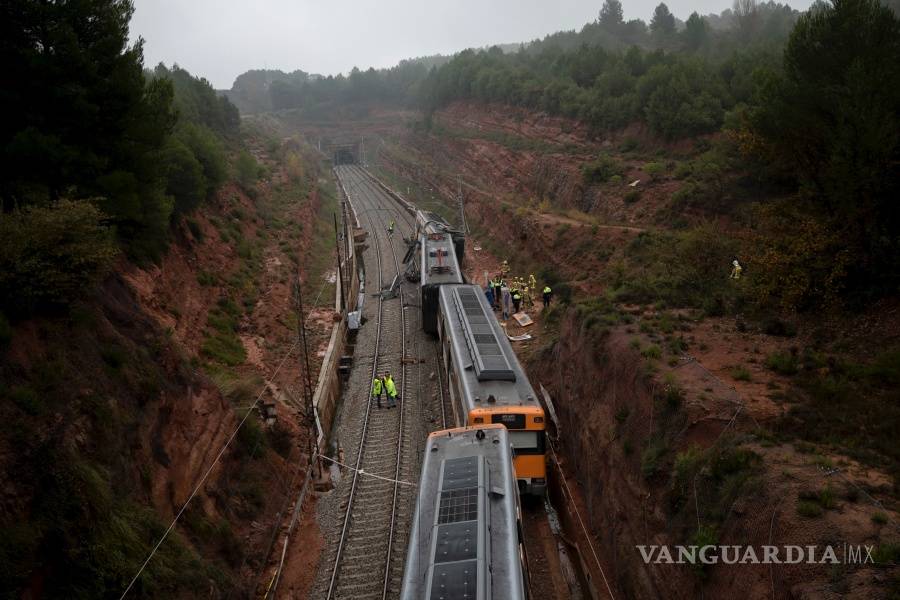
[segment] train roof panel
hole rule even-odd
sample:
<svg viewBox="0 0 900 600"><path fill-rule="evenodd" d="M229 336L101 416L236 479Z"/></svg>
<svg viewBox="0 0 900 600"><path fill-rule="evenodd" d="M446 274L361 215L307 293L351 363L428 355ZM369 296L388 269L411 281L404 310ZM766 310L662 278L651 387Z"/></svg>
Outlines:
<svg viewBox="0 0 900 600"><path fill-rule="evenodd" d="M507 406L522 406L540 408L539 402L502 328L493 313L480 286L467 284L440 287L441 312L444 320L444 335L449 338L454 369L463 391L463 403L467 411L482 408L501 408Z"/></svg>
<svg viewBox="0 0 900 600"><path fill-rule="evenodd" d="M463 281L452 238L449 233L440 232L436 233L423 234L420 239L421 249L421 285L459 283Z"/></svg>
<svg viewBox="0 0 900 600"><path fill-rule="evenodd" d="M429 436L424 455L417 502L403 579L402 599L473 600L491 597L517 599L524 597L524 581L519 560L517 527L518 499L508 431L501 425L486 426L442 431Z"/></svg>
<svg viewBox="0 0 900 600"><path fill-rule="evenodd" d="M482 302L483 294L480 289L473 286L455 286L452 290L454 308L457 310L462 328L467 340L467 346L478 381L493 380L516 381L516 374L502 349L498 334L503 334L494 329L491 322L496 320L486 302Z"/></svg>

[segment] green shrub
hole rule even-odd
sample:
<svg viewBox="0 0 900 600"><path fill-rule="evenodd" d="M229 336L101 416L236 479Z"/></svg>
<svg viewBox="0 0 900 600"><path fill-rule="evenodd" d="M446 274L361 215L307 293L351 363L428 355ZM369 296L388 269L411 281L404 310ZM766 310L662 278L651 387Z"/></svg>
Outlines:
<svg viewBox="0 0 900 600"><path fill-rule="evenodd" d="M795 337L797 334L797 328L795 324L789 321L784 320L779 317L769 317L763 321L762 326L763 332L768 335L783 337Z"/></svg>
<svg viewBox="0 0 900 600"><path fill-rule="evenodd" d="M259 421L255 414L249 416L244 422L238 433L237 440L238 444L236 450L238 456L245 456L256 459L263 456L267 447L267 440Z"/></svg>
<svg viewBox="0 0 900 600"><path fill-rule="evenodd" d="M206 287L210 287L218 284L218 278L216 274L211 272L200 270L197 274L197 280L200 285Z"/></svg>
<svg viewBox="0 0 900 600"><path fill-rule="evenodd" d="M205 193L208 197L217 190L225 181L227 177L227 163L224 145L216 135L205 126L192 123L187 123L180 127L176 133L176 137L193 153L202 168L205 184Z"/></svg>
<svg viewBox="0 0 900 600"><path fill-rule="evenodd" d="M665 172L665 164L658 162L649 162L644 165L643 169L645 173L649 176L651 180L655 181L660 179Z"/></svg>
<svg viewBox="0 0 900 600"><path fill-rule="evenodd" d="M207 357L228 366L236 366L241 364L247 359L246 350L238 337L234 335L216 334L205 339L201 346L201 352Z"/></svg>
<svg viewBox="0 0 900 600"><path fill-rule="evenodd" d="M872 557L876 565L881 566L895 565L900 562L900 543L894 542L881 542L872 553Z"/></svg>
<svg viewBox="0 0 900 600"><path fill-rule="evenodd" d="M767 357L765 363L766 367L775 372L784 375L795 375L798 371L798 362L796 354L789 352L785 352L777 351Z"/></svg>
<svg viewBox="0 0 900 600"><path fill-rule="evenodd" d="M639 201L641 197L641 191L633 189L627 192L623 198L623 201L627 204L633 204Z"/></svg>
<svg viewBox="0 0 900 600"><path fill-rule="evenodd" d="M641 350L641 354L644 358L651 359L658 359L662 356L662 352L659 346L654 344L652 344Z"/></svg>
<svg viewBox="0 0 900 600"><path fill-rule="evenodd" d="M819 491L819 502L824 509L831 510L835 509L837 506L837 500L834 491L829 485Z"/></svg>
<svg viewBox="0 0 900 600"><path fill-rule="evenodd" d="M109 269L117 252L111 231L103 224L105 216L90 202L84 201L75 202L63 200L50 207L28 208L0 216L0 308L8 314L27 314L37 310L69 306L90 291L92 287Z"/></svg>
<svg viewBox="0 0 900 600"><path fill-rule="evenodd" d="M880 525L885 525L888 521L887 515L883 512L879 511L874 513L871 518L873 523Z"/></svg>
<svg viewBox="0 0 900 600"><path fill-rule="evenodd" d="M624 172L623 166L614 158L608 155L602 155L592 162L586 163L581 167L582 178L585 184L601 183L606 182L612 177L616 175L622 176Z"/></svg>
<svg viewBox="0 0 900 600"><path fill-rule="evenodd" d="M669 383L665 388L664 396L666 407L670 410L677 410L681 405L684 399L684 392L676 383Z"/></svg>
<svg viewBox="0 0 900 600"><path fill-rule="evenodd" d="M749 382L752 378L750 371L746 367L742 366L734 366L730 371L731 376L736 380L741 381L745 381Z"/></svg>
<svg viewBox="0 0 900 600"><path fill-rule="evenodd" d="M639 148L640 144L636 138L632 137L627 137L620 143L619 150L624 153L633 151Z"/></svg>
<svg viewBox="0 0 900 600"><path fill-rule="evenodd" d="M260 166L252 154L245 150L240 152L235 165L237 180L240 185L247 191L255 189L256 183L260 175Z"/></svg>
<svg viewBox="0 0 900 600"><path fill-rule="evenodd" d="M715 527L711 525L701 524L690 538L689 545L698 547L698 560L691 566L698 578L705 579L708 575L708 566L699 559L699 553L702 548L708 546L716 546L718 543L718 534Z"/></svg>
<svg viewBox="0 0 900 600"><path fill-rule="evenodd" d="M187 218L186 223L188 228L195 240L201 243L204 239L204 235L202 229L199 224L195 219L191 218Z"/></svg>
<svg viewBox="0 0 900 600"><path fill-rule="evenodd" d="M207 182L200 162L188 146L178 138L171 137L162 157L166 171L166 193L175 198L174 212L185 214L197 208L204 199L207 192Z"/></svg>
<svg viewBox="0 0 900 600"><path fill-rule="evenodd" d="M816 518L821 517L823 513L823 509L817 502L806 500L800 500L797 505L797 513L801 516L807 518Z"/></svg>
<svg viewBox="0 0 900 600"><path fill-rule="evenodd" d="M685 179L692 174L692 166L690 162L685 161L683 162L679 162L675 168L673 174L675 178L680 180Z"/></svg>
<svg viewBox="0 0 900 600"><path fill-rule="evenodd" d="M699 448L695 446L691 446L688 450L678 453L675 460L673 468L673 482L676 489L682 494L686 493L689 485L698 472L703 459L703 454Z"/></svg>
<svg viewBox="0 0 900 600"><path fill-rule="evenodd" d="M656 439L651 441L648 446L641 455L641 470L644 477L648 479L654 476L660 469L660 463L666 452L666 446L664 440Z"/></svg>

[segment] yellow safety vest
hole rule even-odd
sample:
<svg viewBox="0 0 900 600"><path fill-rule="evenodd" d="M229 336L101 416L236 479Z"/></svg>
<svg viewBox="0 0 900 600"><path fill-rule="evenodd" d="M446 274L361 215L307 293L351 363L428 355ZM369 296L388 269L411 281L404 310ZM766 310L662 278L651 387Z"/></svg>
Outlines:
<svg viewBox="0 0 900 600"><path fill-rule="evenodd" d="M396 397L397 393L396 387L392 378L385 378L385 386L387 393L391 397Z"/></svg>
<svg viewBox="0 0 900 600"><path fill-rule="evenodd" d="M380 395L382 392L382 381L380 378L376 378L373 382L373 386L372 391L373 395Z"/></svg>

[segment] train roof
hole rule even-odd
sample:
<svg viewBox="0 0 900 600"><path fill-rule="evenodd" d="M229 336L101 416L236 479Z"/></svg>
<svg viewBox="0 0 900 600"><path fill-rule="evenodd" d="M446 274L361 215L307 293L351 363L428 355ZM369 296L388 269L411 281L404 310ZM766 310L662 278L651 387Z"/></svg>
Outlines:
<svg viewBox="0 0 900 600"><path fill-rule="evenodd" d="M536 395L501 326L495 317L480 286L467 284L441 287L440 292L441 311L445 322L445 335L449 337L454 368L463 390L463 403L467 411L479 408L494 408L508 406L518 406L540 408Z"/></svg>
<svg viewBox="0 0 900 600"><path fill-rule="evenodd" d="M422 285L440 285L456 283L463 283L463 278L455 250L452 235L448 232L423 233L420 238L421 250L421 261L420 268Z"/></svg>
<svg viewBox="0 0 900 600"><path fill-rule="evenodd" d="M508 432L503 425L486 425L477 427L451 429L431 434L427 441L405 568L401 596L401 600L472 600L503 599L518 600L524 598L525 586L518 548L518 493Z"/></svg>
<svg viewBox="0 0 900 600"><path fill-rule="evenodd" d="M417 228L418 232L433 233L441 231L448 231L451 229L449 223L443 217L436 213L419 209L416 214Z"/></svg>

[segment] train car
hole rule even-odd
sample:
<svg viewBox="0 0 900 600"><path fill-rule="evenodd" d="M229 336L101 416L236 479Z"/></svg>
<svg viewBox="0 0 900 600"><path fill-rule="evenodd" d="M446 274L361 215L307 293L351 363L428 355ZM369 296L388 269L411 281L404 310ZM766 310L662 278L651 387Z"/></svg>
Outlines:
<svg viewBox="0 0 900 600"><path fill-rule="evenodd" d="M509 342L487 302L485 295L479 286L463 284L440 287L440 317L438 321L438 333L441 341L443 368L446 373L454 412L453 418L457 425L503 424L508 428L515 453L515 466L520 492L541 497L546 489L547 478L545 424L544 411Z"/></svg>
<svg viewBox="0 0 900 600"><path fill-rule="evenodd" d="M516 486L508 431L501 425L488 425L471 428L457 428L432 433L427 440L400 595L401 600L523 600L528 598L528 575L520 504Z"/></svg>
<svg viewBox="0 0 900 600"><path fill-rule="evenodd" d="M453 229L445 219L436 213L429 211L419 210L416 213L416 223L417 239L424 233L446 232L451 234L456 255L457 261L461 267L464 263L465 241L465 237L464 233Z"/></svg>
<svg viewBox="0 0 900 600"><path fill-rule="evenodd" d="M437 230L424 233L420 236L419 247L420 275L420 300L423 328L427 333L436 334L439 308L439 298L438 291L441 286L462 283L464 279L454 251L452 237L449 232Z"/></svg>

